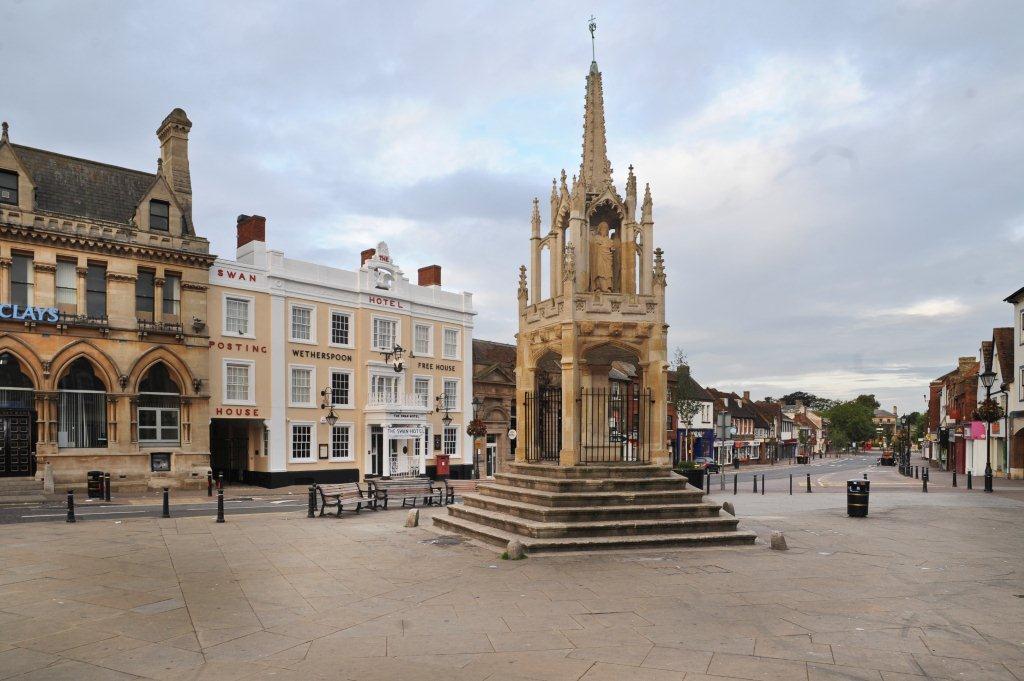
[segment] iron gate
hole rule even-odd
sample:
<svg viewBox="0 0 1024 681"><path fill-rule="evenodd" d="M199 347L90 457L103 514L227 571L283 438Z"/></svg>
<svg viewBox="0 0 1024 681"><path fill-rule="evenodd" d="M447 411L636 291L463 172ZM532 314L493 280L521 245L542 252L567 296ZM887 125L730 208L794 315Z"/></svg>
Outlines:
<svg viewBox="0 0 1024 681"><path fill-rule="evenodd" d="M536 393L528 392L525 399L526 421L533 431L527 441L526 459L531 462L544 461L558 461L562 443L562 390L556 386L539 389Z"/></svg>
<svg viewBox="0 0 1024 681"><path fill-rule="evenodd" d="M583 389L581 393L580 414L580 463L630 462L635 463L648 463L651 459L651 432L652 400L650 389L642 389L632 384L625 384L609 389Z"/></svg>

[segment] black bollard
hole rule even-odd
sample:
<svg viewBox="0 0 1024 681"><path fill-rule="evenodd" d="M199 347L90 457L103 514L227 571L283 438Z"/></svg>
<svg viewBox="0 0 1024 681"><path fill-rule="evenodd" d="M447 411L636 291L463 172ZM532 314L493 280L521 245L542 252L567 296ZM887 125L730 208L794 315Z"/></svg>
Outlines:
<svg viewBox="0 0 1024 681"><path fill-rule="evenodd" d="M758 477L756 473L753 476L753 493L757 494L758 490Z"/></svg>
<svg viewBox="0 0 1024 681"><path fill-rule="evenodd" d="M109 471L104 474L104 501L109 502L111 501L111 477Z"/></svg>
<svg viewBox="0 0 1024 681"><path fill-rule="evenodd" d="M74 493L72 489L67 489L67 513L66 522L71 523L76 523L74 501Z"/></svg>
<svg viewBox="0 0 1024 681"><path fill-rule="evenodd" d="M764 474L762 474L761 479L761 494L764 495L765 493L765 478Z"/></svg>
<svg viewBox="0 0 1024 681"><path fill-rule="evenodd" d="M868 475L865 471L865 473L863 473L863 479L867 480L868 479Z"/></svg>
<svg viewBox="0 0 1024 681"><path fill-rule="evenodd" d="M710 495L711 479L711 473L705 470L705 481L706 493Z"/></svg>
<svg viewBox="0 0 1024 681"><path fill-rule="evenodd" d="M738 491L738 474L734 474L734 495L736 495Z"/></svg>
<svg viewBox="0 0 1024 681"><path fill-rule="evenodd" d="M955 469L952 474L952 487L957 487L957 473Z"/></svg>
<svg viewBox="0 0 1024 681"><path fill-rule="evenodd" d="M922 485L922 492L928 492L928 479L926 475L921 477Z"/></svg>
<svg viewBox="0 0 1024 681"><path fill-rule="evenodd" d="M811 485L811 477L810 473L806 473L806 490L807 494L812 492Z"/></svg>
<svg viewBox="0 0 1024 681"><path fill-rule="evenodd" d="M919 477L919 468L920 467L916 466L914 468L914 475L915 479L918 479Z"/></svg>
<svg viewBox="0 0 1024 681"><path fill-rule="evenodd" d="M792 495L793 493L793 477L792 472L789 476L789 494Z"/></svg>
<svg viewBox="0 0 1024 681"><path fill-rule="evenodd" d="M162 518L170 518L169 497L169 488L165 487L163 489L163 495Z"/></svg>
<svg viewBox="0 0 1024 681"><path fill-rule="evenodd" d="M224 514L224 507L223 488L218 489L218 501L217 514L216 523L225 523Z"/></svg>
<svg viewBox="0 0 1024 681"><path fill-rule="evenodd" d="M725 481L724 474L720 473L720 490L723 491L725 490Z"/></svg>
<svg viewBox="0 0 1024 681"><path fill-rule="evenodd" d="M224 486L224 477L223 472L218 473L217 489L222 490Z"/></svg>
<svg viewBox="0 0 1024 681"><path fill-rule="evenodd" d="M308 489L308 511L307 518L315 518L316 499L315 495L316 491L315 486L311 485Z"/></svg>
<svg viewBox="0 0 1024 681"><path fill-rule="evenodd" d="M213 479L212 472L209 472L207 476L207 493L208 497L213 497Z"/></svg>
<svg viewBox="0 0 1024 681"><path fill-rule="evenodd" d="M968 470L966 476L967 474L967 489L970 490L973 488L973 482L972 477L973 479L972 471Z"/></svg>

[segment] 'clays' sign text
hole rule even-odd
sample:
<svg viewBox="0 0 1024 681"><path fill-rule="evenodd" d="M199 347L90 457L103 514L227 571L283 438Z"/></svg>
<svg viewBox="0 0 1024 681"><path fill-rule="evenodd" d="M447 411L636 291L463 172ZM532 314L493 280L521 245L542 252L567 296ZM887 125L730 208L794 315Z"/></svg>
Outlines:
<svg viewBox="0 0 1024 681"><path fill-rule="evenodd" d="M43 308L44 307L23 306L16 304L4 303L0 303L0 319L9 320L42 322L49 323L56 323L59 319L59 312L57 308L53 307Z"/></svg>

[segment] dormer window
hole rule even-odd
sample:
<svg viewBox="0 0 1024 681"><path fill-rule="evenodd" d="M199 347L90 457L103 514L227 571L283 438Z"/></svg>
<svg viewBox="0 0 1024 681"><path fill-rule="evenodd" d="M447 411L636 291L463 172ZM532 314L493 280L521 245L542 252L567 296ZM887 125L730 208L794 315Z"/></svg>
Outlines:
<svg viewBox="0 0 1024 681"><path fill-rule="evenodd" d="M165 231L169 231L169 203L155 199L150 201L150 217L149 226L151 230Z"/></svg>
<svg viewBox="0 0 1024 681"><path fill-rule="evenodd" d="M13 172L0 170L0 203L18 204L18 174Z"/></svg>

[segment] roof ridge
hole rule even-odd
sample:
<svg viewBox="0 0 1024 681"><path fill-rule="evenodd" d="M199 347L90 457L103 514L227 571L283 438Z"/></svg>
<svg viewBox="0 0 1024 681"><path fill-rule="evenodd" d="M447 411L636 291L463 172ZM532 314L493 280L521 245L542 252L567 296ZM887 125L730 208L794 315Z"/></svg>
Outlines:
<svg viewBox="0 0 1024 681"><path fill-rule="evenodd" d="M20 144L10 143L12 147L56 156L63 158L113 169L137 174L152 178L156 178L156 172L149 172L103 162L70 155Z"/></svg>

